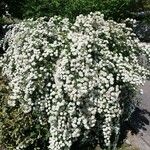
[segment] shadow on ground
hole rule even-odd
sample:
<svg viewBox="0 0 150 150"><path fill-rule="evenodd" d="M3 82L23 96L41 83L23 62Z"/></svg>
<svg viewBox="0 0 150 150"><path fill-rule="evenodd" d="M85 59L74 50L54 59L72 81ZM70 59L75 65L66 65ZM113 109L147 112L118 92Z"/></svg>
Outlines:
<svg viewBox="0 0 150 150"><path fill-rule="evenodd" d="M124 141L127 137L129 131L130 131L132 135L142 134L141 130L142 131L146 131L147 130L146 127L147 126L150 124L149 117L150 119L150 112L145 109L144 109L137 107L136 106L135 110L131 116L130 120L127 121L122 123L121 128L120 136L119 145L123 144Z"/></svg>

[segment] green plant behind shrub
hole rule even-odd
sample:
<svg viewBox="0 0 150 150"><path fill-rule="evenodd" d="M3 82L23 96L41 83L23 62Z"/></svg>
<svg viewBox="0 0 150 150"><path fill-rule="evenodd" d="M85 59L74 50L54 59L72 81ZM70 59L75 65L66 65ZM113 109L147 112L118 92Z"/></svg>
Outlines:
<svg viewBox="0 0 150 150"><path fill-rule="evenodd" d="M71 18L72 19L74 19L77 15L82 14L87 14L91 12L98 11L102 11L100 12L104 13L106 18L112 18L116 20L118 20L122 19L128 15L128 11L130 10L130 4L131 0L31 0L22 0L24 1L16 0L6 0L7 6L8 4L9 11L12 15L13 17L22 18L29 18L33 17L37 18L43 16L50 16L59 15Z"/></svg>

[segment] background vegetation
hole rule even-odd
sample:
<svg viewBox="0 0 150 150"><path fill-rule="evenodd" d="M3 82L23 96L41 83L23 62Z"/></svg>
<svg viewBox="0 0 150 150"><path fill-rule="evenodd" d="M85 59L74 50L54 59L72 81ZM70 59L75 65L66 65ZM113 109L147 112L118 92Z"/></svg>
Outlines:
<svg viewBox="0 0 150 150"><path fill-rule="evenodd" d="M59 15L71 18L72 19L76 17L77 15L82 14L86 14L90 12L96 11L100 11L104 14L106 18L112 18L116 20L119 20L125 18L128 14L130 10L130 5L132 0L31 0L6 0L2 0L0 6L1 4L1 6L3 13L5 13L3 10L7 9L12 16L13 17L22 19L24 18L28 18L32 17L36 18L42 16L48 16ZM6 3L7 4L7 8L4 8Z"/></svg>
<svg viewBox="0 0 150 150"><path fill-rule="evenodd" d="M104 14L106 19L113 19L116 21L120 21L128 17L134 17L132 13L133 12L137 12L150 10L150 1L148 0L31 0L33 1L27 0L1 0L0 3L0 22L1 24L8 23L12 23L12 20L9 19L16 18L14 19L37 18L42 16L46 16L50 17L56 15L58 15L72 19L74 19L77 15L82 14L86 14L90 12L99 11L100 11ZM7 16L7 19L1 16L3 16L3 15Z"/></svg>

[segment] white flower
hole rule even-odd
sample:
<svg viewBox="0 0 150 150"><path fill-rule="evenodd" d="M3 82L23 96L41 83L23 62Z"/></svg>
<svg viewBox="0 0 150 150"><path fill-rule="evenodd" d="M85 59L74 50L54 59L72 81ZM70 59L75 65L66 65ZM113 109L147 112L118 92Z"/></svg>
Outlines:
<svg viewBox="0 0 150 150"><path fill-rule="evenodd" d="M8 105L12 107L16 106L16 101L14 100L8 100Z"/></svg>
<svg viewBox="0 0 150 150"><path fill-rule="evenodd" d="M143 89L140 89L140 94L143 95L144 91L143 93Z"/></svg>

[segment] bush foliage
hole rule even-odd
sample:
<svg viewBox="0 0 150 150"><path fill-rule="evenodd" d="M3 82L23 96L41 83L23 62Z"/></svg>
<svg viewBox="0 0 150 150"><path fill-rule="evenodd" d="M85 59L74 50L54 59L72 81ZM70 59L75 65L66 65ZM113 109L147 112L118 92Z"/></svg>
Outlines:
<svg viewBox="0 0 150 150"><path fill-rule="evenodd" d="M7 99L1 99L0 119L1 125L1 139L2 143L7 149L26 150L30 149L57 150L69 150L74 142L80 139L84 143L93 140L104 148L111 149L115 147L117 139L115 139L119 133L120 120L124 111L129 109L125 108L132 95L126 96L124 89L134 92L138 86L142 85L149 74L149 70L142 65L138 59L142 56L147 57L149 62L150 50L145 44L141 44L136 38L131 29L126 27L125 24L119 24L111 20L105 21L101 13L97 12L86 15L79 15L72 24L69 19L56 16L51 18L40 18L34 21L32 18L14 25L7 33L4 39L4 48L6 52L1 60L2 71L2 75L6 77L8 82L9 91Z"/></svg>
<svg viewBox="0 0 150 150"><path fill-rule="evenodd" d="M105 14L105 17L108 18L112 18L116 20L124 19L123 18L127 16L129 9L130 11L130 4L131 0L31 0L5 0L5 2L8 6L8 9L10 13L13 17L22 18L29 18L33 17L37 18L43 16L50 16L59 15L75 19L76 16L80 14L87 14L94 11L100 11Z"/></svg>

